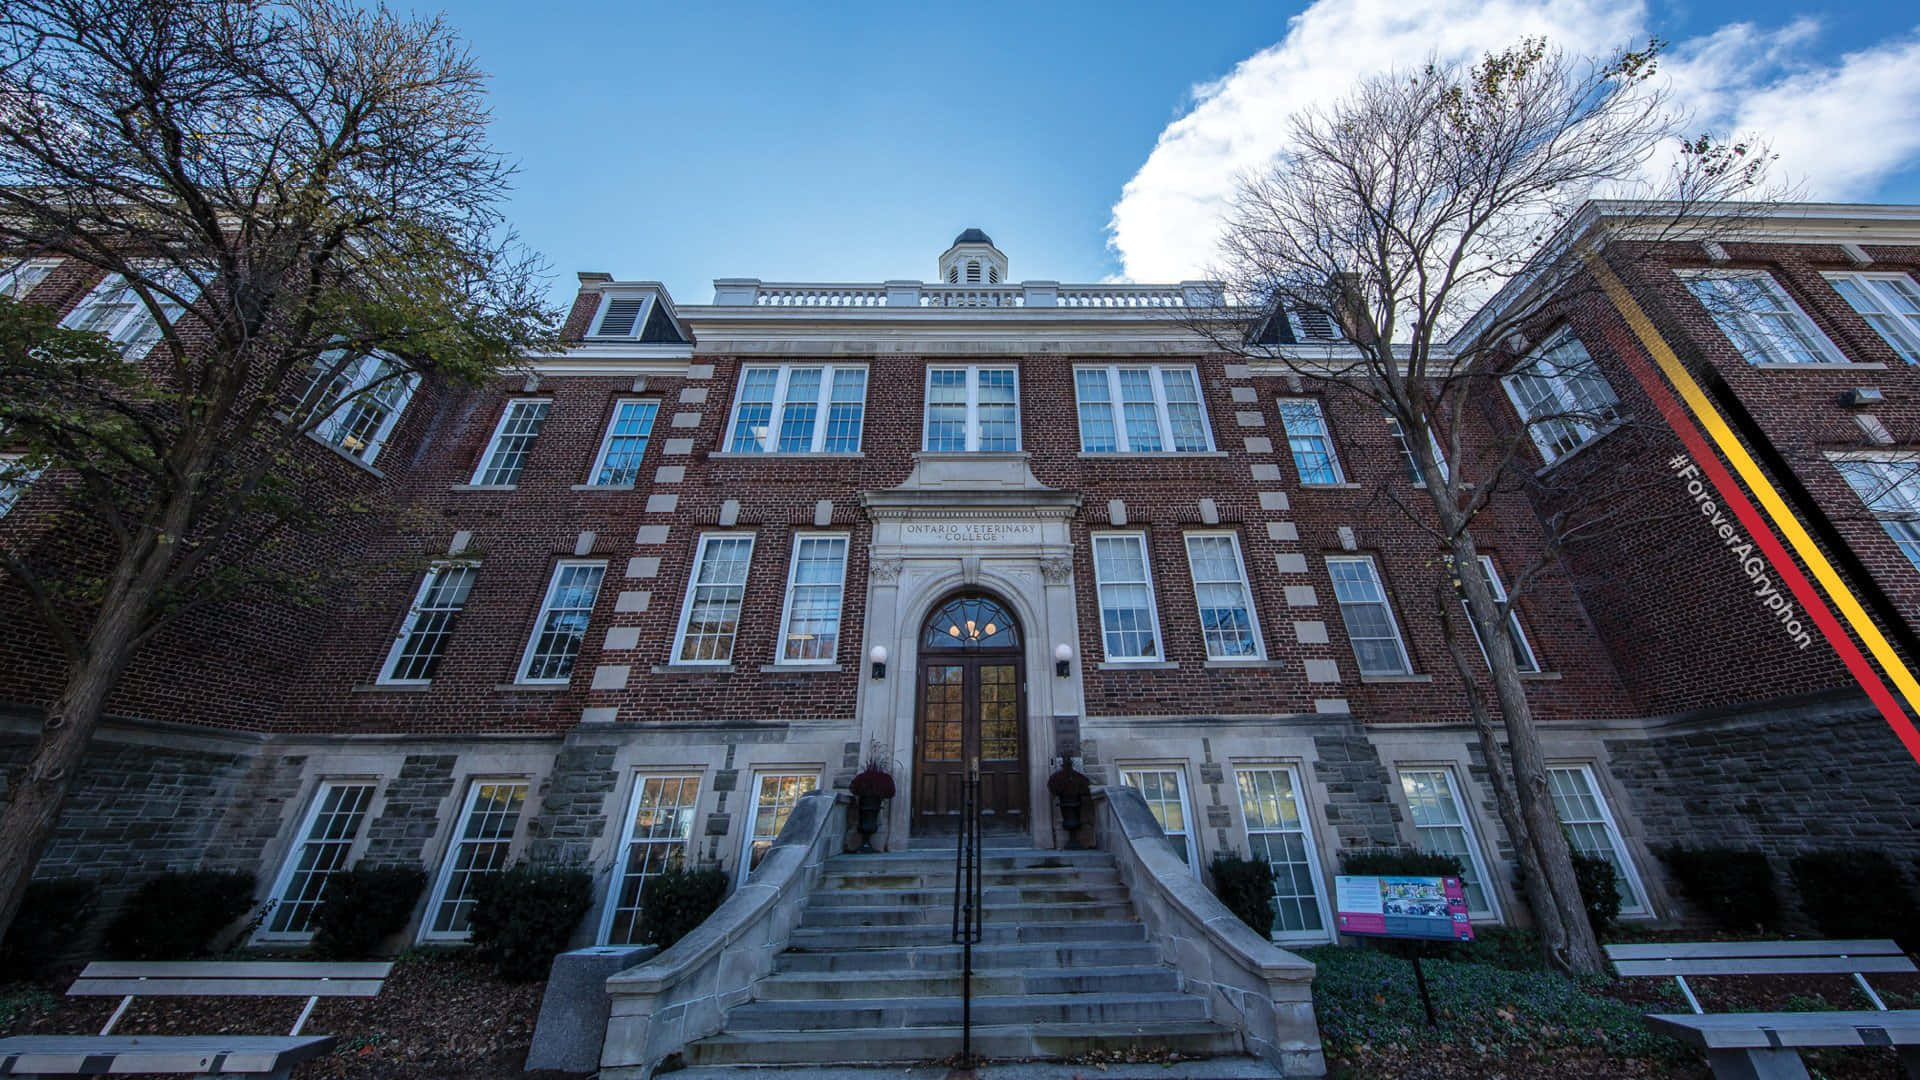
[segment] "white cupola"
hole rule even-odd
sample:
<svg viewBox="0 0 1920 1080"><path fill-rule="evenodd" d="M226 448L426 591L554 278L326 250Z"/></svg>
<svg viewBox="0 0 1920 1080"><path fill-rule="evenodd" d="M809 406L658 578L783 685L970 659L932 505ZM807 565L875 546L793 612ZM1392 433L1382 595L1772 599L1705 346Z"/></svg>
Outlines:
<svg viewBox="0 0 1920 1080"><path fill-rule="evenodd" d="M996 285L1008 281L1008 264L1006 256L997 249L989 237L980 228L966 228L939 259L938 281L950 284Z"/></svg>

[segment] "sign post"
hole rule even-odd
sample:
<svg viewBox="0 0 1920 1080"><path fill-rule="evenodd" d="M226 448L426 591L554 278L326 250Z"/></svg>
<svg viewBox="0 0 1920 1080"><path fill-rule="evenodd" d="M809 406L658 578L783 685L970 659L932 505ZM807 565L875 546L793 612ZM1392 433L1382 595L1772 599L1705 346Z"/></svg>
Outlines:
<svg viewBox="0 0 1920 1080"><path fill-rule="evenodd" d="M1473 939L1462 882L1456 877L1369 876L1336 876L1337 925L1340 933L1356 936L1429 941L1469 941ZM1417 951L1412 957L1416 986L1429 1026L1438 1026Z"/></svg>

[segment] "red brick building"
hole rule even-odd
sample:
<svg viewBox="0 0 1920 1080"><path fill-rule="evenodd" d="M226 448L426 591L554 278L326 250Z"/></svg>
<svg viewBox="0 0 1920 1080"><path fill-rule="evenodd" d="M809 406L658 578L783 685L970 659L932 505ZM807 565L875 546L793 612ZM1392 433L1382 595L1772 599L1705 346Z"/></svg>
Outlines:
<svg viewBox="0 0 1920 1080"><path fill-rule="evenodd" d="M1046 848L1061 841L1043 781L1064 755L1104 782L1140 787L1190 864L1251 849L1277 865L1280 941L1328 941L1337 851L1410 842L1462 856L1477 918L1520 919L1507 850L1432 599L1439 570L1416 471L1384 416L1291 379L1277 358L1222 355L1180 322L1216 286L1073 285L1011 278L1007 256L972 228L940 256L933 283L789 284L725 278L708 305L677 304L660 284L582 273L563 351L483 389L422 384L321 430L342 483L404 508L316 541L311 557L365 568L322 608L224 612L152 644L125 682L39 876L137 877L200 865L254 870L277 907L261 938L298 942L325 871L363 859L423 863L435 881L416 924L422 939L461 937L467 877L524 855L590 864L600 899L582 937L626 940L639 879L678 854L745 871L802 790L844 784L868 755L889 759L901 786L886 826L893 845L948 827L962 762L981 757L992 820ZM1712 837L1787 854L1826 835L1920 855L1911 761L1827 645L1786 634L1678 481L1642 492L1649 528L1558 558L1514 605L1558 803L1577 844L1615 860L1628 918L1680 918L1651 846ZM1614 244L1608 259L1671 345L1742 416L1741 433L1910 665L1920 600L1920 488L1899 466L1920 456L1920 208L1794 207L1740 243ZM1603 385L1624 418L1658 415L1629 370L1637 338L1599 292L1571 287L1460 441L1475 446L1525 421L1515 409ZM59 671L17 596L0 591L0 687L18 756ZM1656 427L1534 428L1543 469L1670 459L1682 446ZM1496 493L1475 534L1502 581L1540 557L1545 507L1518 489ZM101 286L69 268L24 266L3 287L97 323ZM1 501L0 541L41 546L59 478L16 480ZM1343 347L1325 322L1291 316L1273 351L1332 356ZM1596 206L1575 228L1610 229L1610 209Z"/></svg>

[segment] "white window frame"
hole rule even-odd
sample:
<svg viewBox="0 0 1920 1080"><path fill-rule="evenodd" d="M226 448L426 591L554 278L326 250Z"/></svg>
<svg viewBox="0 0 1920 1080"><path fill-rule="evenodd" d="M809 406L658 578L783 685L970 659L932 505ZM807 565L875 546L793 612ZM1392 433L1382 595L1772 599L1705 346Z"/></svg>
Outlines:
<svg viewBox="0 0 1920 1080"><path fill-rule="evenodd" d="M1807 366L1821 364L1846 364L1849 360L1785 290L1769 271L1762 269L1678 269L1674 271L1732 345L1748 362L1757 366ZM1757 314L1736 304L1724 288L1708 285L1718 296L1714 301L1700 295L1694 285L1703 282L1728 282L1737 280L1756 281L1777 309L1769 313L1784 318L1794 336L1817 358L1809 362L1786 358L1774 350L1777 336Z"/></svg>
<svg viewBox="0 0 1920 1080"><path fill-rule="evenodd" d="M1255 595L1251 587L1237 533L1231 530L1196 530L1184 532L1182 539L1196 604L1196 617L1200 619L1200 629L1203 647L1207 653L1207 661L1213 663L1227 663L1265 661L1266 654ZM1228 539L1233 552L1239 576L1239 583L1245 598L1254 648L1253 655L1215 656L1206 641L1206 629L1198 595L1202 584L1195 571L1191 539L1223 536Z"/></svg>
<svg viewBox="0 0 1920 1080"><path fill-rule="evenodd" d="M1098 628L1106 662L1119 664L1134 663L1160 663L1166 660L1165 641L1157 614L1157 597L1154 584L1148 535L1143 531L1104 531L1092 533L1089 542L1096 582L1096 605L1099 611ZM1140 585L1145 588L1152 641L1157 653L1142 655L1123 655L1112 652L1108 638L1109 631L1104 622L1105 609L1104 593L1109 585L1118 586ZM1101 574L1099 549L1102 541L1131 541L1138 544L1143 572L1141 581L1109 582Z"/></svg>
<svg viewBox="0 0 1920 1080"><path fill-rule="evenodd" d="M110 323L90 328L105 335L128 360L136 360L164 339L164 331L152 312L121 273L108 272L61 321L62 328L81 328L94 307L123 289L127 292L128 310ZM181 318L200 296L200 284L178 267L155 259L134 264L140 274L153 279L170 278L175 291L188 298L184 304L178 303L157 290L149 289L171 326L178 327Z"/></svg>
<svg viewBox="0 0 1920 1080"><path fill-rule="evenodd" d="M469 939L471 930L443 931L434 929L440 918L442 908L450 902L457 904L469 898L468 887L474 878L503 871L511 865L513 851L519 835L532 785L526 777L474 777L469 779L467 792L449 834L448 843L417 933L419 942L461 942ZM467 868L468 877L462 883L460 895L451 898L447 895L464 848L500 843L494 838L468 836L480 792L485 787L520 788L520 805L512 811L512 824L505 839L505 847L495 865L482 869Z"/></svg>
<svg viewBox="0 0 1920 1080"><path fill-rule="evenodd" d="M1893 452L1852 452L1827 455L1831 463L1866 511L1878 522L1889 539L1916 569L1920 571L1920 454ZM1880 476L1878 486L1865 492L1856 483L1848 465L1891 467L1897 473L1889 478L1881 468L1869 469Z"/></svg>
<svg viewBox="0 0 1920 1080"><path fill-rule="evenodd" d="M743 365L737 375L733 403L722 439L722 452L730 454L823 454L850 455L863 453L867 395L871 385L871 370L864 364L800 363L772 364L756 363ZM819 389L813 403L815 410L814 426L808 450L776 450L783 425L791 374L797 369L821 371ZM861 417L859 437L854 448L829 451L825 449L831 423L832 395L836 372L858 370L862 372ZM749 372L774 369L776 376L772 391L772 406L765 434L758 441L758 449L736 449L736 432Z"/></svg>
<svg viewBox="0 0 1920 1080"><path fill-rule="evenodd" d="M1468 805L1462 794L1458 771L1450 764L1425 764L1404 762L1396 764L1396 775L1400 782L1402 797L1408 807L1408 823L1419 837L1422 829L1452 828L1452 825L1422 826L1415 821L1412 798L1406 793L1406 780L1409 774L1438 774L1445 778L1448 795L1462 832L1469 859L1467 869L1473 876L1475 884L1489 906L1479 910L1469 909L1469 918L1474 921L1498 922L1501 918L1500 900ZM1422 844L1422 849L1432 851L1431 846Z"/></svg>
<svg viewBox="0 0 1920 1080"><path fill-rule="evenodd" d="M527 675L562 581L566 570L575 567L597 568L602 571L594 589L593 597L586 609L590 624L591 614L605 585L606 560L588 559L564 559L556 562L527 642L516 669L516 685L569 685L577 668L579 649L570 660L567 676L558 678L531 678ZM581 650L585 648L586 634L583 630L580 643Z"/></svg>
<svg viewBox="0 0 1920 1080"><path fill-rule="evenodd" d="M1827 272L1823 275L1847 304L1885 340L1895 353L1910 364L1920 364L1920 313L1889 310L1875 283L1888 283L1895 292L1903 293L1908 302L1920 308L1920 283L1906 272L1881 272L1853 271L1849 272ZM1843 284L1852 284L1875 305L1875 311L1864 310L1838 286Z"/></svg>
<svg viewBox="0 0 1920 1080"><path fill-rule="evenodd" d="M1240 811L1243 830L1249 839L1248 856L1255 859L1251 839L1255 833L1285 833L1284 829L1256 829L1246 815L1245 799L1240 789L1240 775L1267 772L1283 773L1287 776L1303 842L1304 854L1321 923L1319 931L1287 931L1280 928L1277 915L1271 939L1282 944L1316 944L1334 941L1335 918L1316 838L1301 769L1298 763L1289 761L1248 760L1232 762L1234 800Z"/></svg>
<svg viewBox="0 0 1920 1080"><path fill-rule="evenodd" d="M1393 677L1414 675L1414 671L1404 634L1398 624L1391 598L1375 558L1369 554L1328 556L1326 560L1336 605L1339 609L1358 670L1362 677ZM1332 568L1343 563L1366 567L1369 582L1380 594L1378 604L1384 613L1400 662L1399 670L1366 670L1347 609L1349 604L1373 604L1377 601L1346 601L1339 596L1339 580ZM1367 638L1372 641L1383 640L1378 638Z"/></svg>
<svg viewBox="0 0 1920 1080"><path fill-rule="evenodd" d="M649 781L681 781L674 807L676 811L684 807L688 820L685 835L677 839L682 860L693 854L697 829L699 799L706 794L706 777L703 769L661 769L634 773L626 803L626 815L622 829L620 845L615 854L599 927L595 940L600 945L610 944L612 931L622 911L620 900L630 872L634 845L643 841L635 835L641 804ZM644 890L644 879L659 875L659 869L637 875L643 880L635 894L633 910L637 918L640 893ZM670 849L677 843L674 837L648 836L643 842L657 843ZM684 784L690 781L696 786L691 801L684 800ZM664 867L671 864L673 853L669 850Z"/></svg>
<svg viewBox="0 0 1920 1080"><path fill-rule="evenodd" d="M1014 408L1013 424L1015 444L1011 450L983 451L990 453L1017 453L1024 450L1020 369L1018 364L936 364L928 366L923 383L922 453L980 453L981 432L980 423L980 376L983 371L1007 371L1013 374ZM931 420L931 390L935 371L964 371L966 392L964 430L965 445L963 450L932 450L930 446Z"/></svg>
<svg viewBox="0 0 1920 1080"><path fill-rule="evenodd" d="M1287 438L1289 454L1302 487L1332 487L1346 483L1347 479L1323 404L1317 397L1286 396L1278 399L1277 410L1281 418L1283 435ZM1318 438L1323 444L1333 476L1332 480L1308 480L1301 464L1300 451L1292 445L1295 438ZM1318 432L1301 431L1297 433L1288 422L1287 405L1304 405L1312 408L1318 427Z"/></svg>
<svg viewBox="0 0 1920 1080"><path fill-rule="evenodd" d="M312 437L371 468L397 424L419 383L419 373L410 371L390 379L390 385L397 393L392 401L383 400L379 394L368 392L367 388L380 378L379 369L391 359L380 353L372 353L349 364L327 381L329 390L338 379L346 382L345 391L328 399L314 402L308 407L325 415L309 429ZM353 436L347 431L350 413L363 405L385 410L372 435L359 447L349 447L345 442ZM314 376L319 378L322 366L330 368L337 354L325 354L316 362ZM314 394L316 387L311 381L304 394Z"/></svg>
<svg viewBox="0 0 1920 1080"><path fill-rule="evenodd" d="M1506 606L1509 635L1520 663L1519 670L1528 673L1539 673L1542 669L1538 657L1518 618L1517 608L1511 603L1491 556L1480 553L1478 560L1496 601ZM1472 631L1483 657L1490 670L1490 659L1478 626L1470 617L1466 621ZM1463 596L1463 608L1467 606Z"/></svg>
<svg viewBox="0 0 1920 1080"><path fill-rule="evenodd" d="M552 407L553 399L540 397L515 397L506 401L487 444L469 482L471 486L513 488L517 486ZM503 453L502 440L508 436L507 427L524 413L539 407L539 414L533 423L532 432L515 432L512 437L526 439L525 446L519 450L520 458L508 479L487 481L488 476L497 471L494 459Z"/></svg>
<svg viewBox="0 0 1920 1080"><path fill-rule="evenodd" d="M1180 835L1187 856L1185 860L1196 879L1202 878L1196 825L1187 780L1187 763L1183 761L1128 762L1117 766L1123 784L1132 788L1146 799L1146 791L1135 781L1143 772L1174 776L1185 828ZM1149 801L1149 810L1156 809L1153 803ZM1159 822L1164 832L1166 823ZM1159 821L1159 813L1154 816Z"/></svg>
<svg viewBox="0 0 1920 1080"><path fill-rule="evenodd" d="M0 269L0 295L5 295L18 302L24 302L60 264L61 260L50 258L27 258Z"/></svg>
<svg viewBox="0 0 1920 1080"><path fill-rule="evenodd" d="M639 476L638 467L651 443L651 432L658 419L661 403L658 399L623 397L616 398L602 439L587 478L587 486L623 489L636 486ZM602 478L608 466L612 443L616 437L627 439L638 439L642 445L634 463L634 478L624 483L605 483ZM637 435L616 435L615 429L622 419L623 410L631 406L643 406L652 405L653 411L646 419L644 432Z"/></svg>
<svg viewBox="0 0 1920 1080"><path fill-rule="evenodd" d="M845 581L851 549L851 535L844 532L796 532L793 536L776 655L774 663L779 666L816 666L836 663L843 640L841 632L845 611ZM788 657L797 575L800 564L800 554L804 541L837 541L840 545L840 572L835 623L835 643L832 655L821 658L792 658Z"/></svg>
<svg viewBox="0 0 1920 1080"><path fill-rule="evenodd" d="M0 518L4 518L24 497L27 491L45 470L40 468L23 468L20 463L25 460L25 455L18 453L0 453Z"/></svg>
<svg viewBox="0 0 1920 1080"><path fill-rule="evenodd" d="M739 639L740 620L744 613L747 588L751 581L751 562L756 540L755 532L704 532L699 537L684 593L676 631L673 637L669 663L675 665L721 666L731 665ZM682 658L696 591L700 588L699 575L707 557L710 542L740 539L747 541L746 563L748 568L746 578L737 585L742 592L739 607L734 616L734 631L724 657L689 659Z"/></svg>
<svg viewBox="0 0 1920 1080"><path fill-rule="evenodd" d="M1581 340L1565 325L1548 336L1542 344L1500 378L1501 384L1546 465L1552 464L1610 432L1622 422L1618 396ZM1608 401L1582 401L1582 389L1604 388ZM1566 364L1554 355L1570 347L1578 351L1578 364ZM1537 406L1550 403L1551 409L1536 412ZM1524 381L1530 390L1525 396L1519 388ZM1541 370L1543 365L1553 369L1549 372ZM1542 394L1553 399L1547 403Z"/></svg>
<svg viewBox="0 0 1920 1080"><path fill-rule="evenodd" d="M470 570L477 576L479 562L468 560L443 560L433 562L423 576L412 602L389 650L377 682L384 685L430 685L432 678L397 678L394 673L418 627L422 614L422 606L430 590L441 575L454 570ZM436 666L444 654L445 647L469 599L473 582L469 581L459 607L435 610L449 612L450 618L430 666Z"/></svg>
<svg viewBox="0 0 1920 1080"><path fill-rule="evenodd" d="M367 790L366 799L357 812L357 819L338 865L323 873L323 877L352 868L356 855L363 850L366 825L379 795L377 780L370 778L341 777L320 780L310 794L306 808L283 856L268 897L275 905L253 935L253 942L306 942L312 939L314 931L310 929L295 931L273 931L275 914L286 907L287 891L292 885L302 853L310 843L338 844L334 841L314 841L312 835L330 791L343 788L363 788ZM312 900L316 905L324 891L324 882Z"/></svg>
<svg viewBox="0 0 1920 1080"><path fill-rule="evenodd" d="M789 816L800 798L819 789L821 771L816 767L796 767L769 766L752 771L744 833L736 871L736 885L745 885L754 868L752 852L756 841L756 832L761 811L760 793L766 779L795 778L811 782L812 786L802 790L796 795L794 804L786 808ZM778 829L766 839L769 844L778 837Z"/></svg>
<svg viewBox="0 0 1920 1080"><path fill-rule="evenodd" d="M1399 419L1388 412L1384 417L1390 433L1408 468L1410 481L1413 487L1423 489L1429 487L1425 475L1412 451ZM1427 429L1429 447L1443 483L1450 479L1450 467L1429 418Z"/></svg>
<svg viewBox="0 0 1920 1080"><path fill-rule="evenodd" d="M630 291L612 290L602 292L601 299L590 325L592 330L586 337L614 341L636 341L643 335L655 302L655 297L650 291L636 292ZM612 303L617 300L640 300L640 307L628 334L605 334L602 328Z"/></svg>
<svg viewBox="0 0 1920 1080"><path fill-rule="evenodd" d="M1555 771L1578 772L1583 778L1600 814L1600 822L1580 822L1576 824L1601 824L1618 860L1619 866L1624 868L1624 879L1637 903L1630 904L1623 897L1619 917L1634 919L1652 919L1655 914L1631 854L1591 764L1584 762L1549 762L1547 768L1549 779Z"/></svg>
<svg viewBox="0 0 1920 1080"><path fill-rule="evenodd" d="M1215 447L1211 425L1197 368L1179 365L1131 365L1079 365L1074 368L1076 423L1079 424L1080 410L1088 404L1081 401L1079 377L1082 372L1100 372L1104 374L1108 392L1107 409L1113 427L1115 446L1112 450L1096 451L1088 448L1084 426L1080 429L1080 453L1141 453L1159 455L1175 455L1213 452ZM1120 383L1120 372L1124 370L1146 370L1149 374L1161 448L1157 450L1134 450L1130 444ZM1197 448L1176 449L1170 406L1165 384L1165 374L1170 371L1183 372L1191 378L1199 413L1203 445Z"/></svg>

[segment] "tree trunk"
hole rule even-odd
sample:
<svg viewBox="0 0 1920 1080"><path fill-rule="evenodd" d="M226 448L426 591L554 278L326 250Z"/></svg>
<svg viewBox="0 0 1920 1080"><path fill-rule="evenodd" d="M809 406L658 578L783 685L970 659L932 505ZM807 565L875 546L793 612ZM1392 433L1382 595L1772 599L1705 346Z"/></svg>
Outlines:
<svg viewBox="0 0 1920 1080"><path fill-rule="evenodd" d="M1468 707L1488 769L1495 804L1521 870L1522 884L1540 936L1542 963L1559 970L1569 970L1564 923L1541 868L1541 858L1530 830L1520 812L1519 803L1511 778L1507 752L1499 742L1477 678L1459 638L1453 608L1456 598L1442 585L1436 597L1443 638L1463 686Z"/></svg>
<svg viewBox="0 0 1920 1080"><path fill-rule="evenodd" d="M1560 922L1561 942L1546 942L1551 958L1571 973L1605 972L1605 959L1588 919L1573 868L1570 850L1549 794L1544 759L1504 620L1496 617L1500 609L1479 569L1478 554L1471 536L1463 529L1455 532L1449 546L1456 574L1468 599L1468 615L1479 629L1493 679L1495 696L1508 737L1518 814L1531 840L1531 847L1538 863L1537 877L1544 883Z"/></svg>
<svg viewBox="0 0 1920 1080"><path fill-rule="evenodd" d="M8 793L8 800L0 815L0 941L5 936L19 910L27 884L57 822L59 812L99 722L106 701L131 656L140 621L151 596L151 589L129 589L116 596L96 619L83 658L71 667L63 690L47 710L42 730L22 778Z"/></svg>

